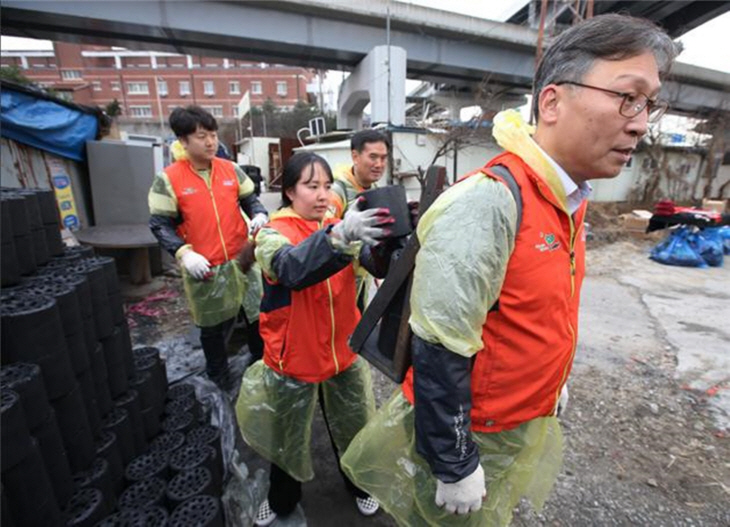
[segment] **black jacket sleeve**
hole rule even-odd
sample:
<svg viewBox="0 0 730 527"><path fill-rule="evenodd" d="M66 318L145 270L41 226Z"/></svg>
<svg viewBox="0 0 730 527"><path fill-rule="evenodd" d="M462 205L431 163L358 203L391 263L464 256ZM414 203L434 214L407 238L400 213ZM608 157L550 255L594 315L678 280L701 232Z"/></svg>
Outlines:
<svg viewBox="0 0 730 527"><path fill-rule="evenodd" d="M179 224L181 219L160 215L150 215L149 226L153 234L159 242L161 247L174 257L177 250L186 243L177 235L176 229Z"/></svg>
<svg viewBox="0 0 730 527"><path fill-rule="evenodd" d="M395 239L387 239L382 243L375 245L363 244L359 257L359 263L373 276L377 278L384 278L388 272L391 262L397 260L402 250L405 246L407 238L404 237Z"/></svg>
<svg viewBox="0 0 730 527"><path fill-rule="evenodd" d="M454 483L473 473L479 462L478 450L471 437L471 426L470 413L472 405L470 380L471 368L471 360L450 351L438 344L431 344L414 335L412 339L412 356L414 372L415 422L416 448L428 463L435 477L445 483Z"/></svg>
<svg viewBox="0 0 730 527"><path fill-rule="evenodd" d="M268 212L261 202L259 200L255 193L251 193L250 195L239 199L240 206L244 212L249 218L253 218L256 214L261 213L268 215Z"/></svg>
<svg viewBox="0 0 730 527"><path fill-rule="evenodd" d="M272 266L279 283L288 288L299 291L324 280L333 275L352 263L352 257L335 250L330 243L327 230L319 230L300 243L295 246L288 245L276 252L272 262Z"/></svg>

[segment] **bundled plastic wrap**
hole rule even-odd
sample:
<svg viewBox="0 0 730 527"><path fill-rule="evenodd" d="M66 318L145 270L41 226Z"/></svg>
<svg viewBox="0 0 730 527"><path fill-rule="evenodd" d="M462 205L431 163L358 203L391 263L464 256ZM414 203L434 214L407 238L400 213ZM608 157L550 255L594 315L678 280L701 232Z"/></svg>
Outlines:
<svg viewBox="0 0 730 527"><path fill-rule="evenodd" d="M689 244L703 259L709 266L718 267L722 266L724 258L723 240L721 236L719 228L705 228L693 233L689 235Z"/></svg>
<svg viewBox="0 0 730 527"><path fill-rule="evenodd" d="M725 255L730 255L730 226L725 226L717 228L719 238L721 239L723 246L723 251Z"/></svg>
<svg viewBox="0 0 730 527"><path fill-rule="evenodd" d="M259 505L265 499L269 484L264 469L258 469L252 476L249 472L247 465L239 459L238 451L234 451L231 463L228 467L230 474L230 478L223 492L222 501L226 515L227 525L252 525L256 516Z"/></svg>
<svg viewBox="0 0 730 527"><path fill-rule="evenodd" d="M248 368L243 376L236 412L243 439L261 456L283 469L291 476L301 482L311 480L314 476L310 449L312 424L320 385L321 386L330 429L339 454L343 454L352 439L374 414L375 408L370 371L366 363L358 358L347 370L321 383L308 383L281 375L259 361Z"/></svg>
<svg viewBox="0 0 730 527"><path fill-rule="evenodd" d="M702 257L692 246L689 242L691 234L690 227L683 226L671 232L668 236L651 250L649 258L662 264L669 265L691 267L707 267L707 264Z"/></svg>
<svg viewBox="0 0 730 527"><path fill-rule="evenodd" d="M218 266L212 267L210 276L204 280L197 280L190 276L187 272L183 271L183 283L194 324L201 327L210 327L235 317L240 309L247 287L246 279L236 261L229 261Z"/></svg>
<svg viewBox="0 0 730 527"><path fill-rule="evenodd" d="M400 525L412 527L431 526L486 526L509 525L513 509L522 497L526 497L537 511L541 509L551 490L562 464L563 439L558 420L554 417L536 418L515 429L493 434L473 433L472 437L479 449L480 461L485 473L487 496L480 510L465 516L457 516L435 505L436 481L424 459L416 452L413 408L398 391L368 425L355 437L341 462L343 468L355 485L371 494Z"/></svg>
<svg viewBox="0 0 730 527"><path fill-rule="evenodd" d="M251 474L247 465L240 457L235 445L239 433L235 419L234 412L227 395L214 383L200 376L195 376L185 379L185 383L194 385L196 398L203 405L206 414L210 416L209 424L220 428L222 460L224 471L224 479L225 483L222 500L228 525L252 525L259 506L265 498L268 487L268 479L264 470L260 469Z"/></svg>

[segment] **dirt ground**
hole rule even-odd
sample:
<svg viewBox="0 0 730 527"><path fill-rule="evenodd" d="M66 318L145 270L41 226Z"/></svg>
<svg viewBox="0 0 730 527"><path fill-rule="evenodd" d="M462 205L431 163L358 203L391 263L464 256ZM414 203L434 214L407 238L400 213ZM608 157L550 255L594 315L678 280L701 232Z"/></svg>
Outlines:
<svg viewBox="0 0 730 527"><path fill-rule="evenodd" d="M646 258L654 239L626 237L615 219L617 210L603 210L592 216L593 240L589 242L588 271L583 291L579 346L569 383L570 403L562 422L566 445L564 468L543 511L539 515L523 504L515 511L514 526L638 525L643 526L730 526L730 366L730 262L724 268L700 270L664 267ZM202 353L189 351L197 341L190 325L178 277L160 277L146 289L127 290L129 316L136 345L174 342L168 349L176 376L202 367ZM344 525L387 526L395 524L383 511L368 520L359 516L344 492L321 420L315 426L313 445L317 479L304 487L303 507L308 526ZM375 371L375 389L379 404L388 398L396 386ZM252 471L267 465L249 451L244 456ZM273 525L304 525L300 510L296 520Z"/></svg>

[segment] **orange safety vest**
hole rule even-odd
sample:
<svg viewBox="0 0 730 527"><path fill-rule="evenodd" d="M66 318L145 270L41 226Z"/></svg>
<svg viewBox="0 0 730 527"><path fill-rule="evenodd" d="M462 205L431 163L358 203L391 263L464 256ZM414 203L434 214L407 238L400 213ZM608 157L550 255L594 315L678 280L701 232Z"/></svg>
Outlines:
<svg viewBox="0 0 730 527"><path fill-rule="evenodd" d="M264 344L264 363L279 373L307 382L321 382L347 369L356 358L347 341L360 319L360 314L356 306L355 275L353 265L349 265L325 280L299 291L292 290L270 280L264 274L264 291L259 322L259 328ZM326 219L321 223L297 217L288 216L274 219L266 226L279 232L295 245L303 241L319 229L341 221L333 218Z"/></svg>
<svg viewBox="0 0 730 527"><path fill-rule="evenodd" d="M197 252L205 256L214 267L236 258L248 236L248 228L242 216L239 204L239 181L234 167L230 161L213 158L210 173L210 185L199 175L195 171L188 160L180 160L165 168L168 177L178 203L178 209L183 220L177 229L178 235Z"/></svg>
<svg viewBox="0 0 730 527"><path fill-rule="evenodd" d="M553 414L562 388L570 373L576 348L580 289L585 271L585 234L583 224L586 207L585 201L574 214L572 235L570 216L560 208L559 203L545 181L514 154L504 153L491 160L486 166L501 165L507 167L520 187L523 204L522 221L507 268L497 310L489 313L482 331L483 349L476 353L471 376L472 407L471 424L473 431L489 433L512 429L534 418ZM413 403L413 371L411 367L403 384L404 395ZM498 176L486 172L489 177L500 180Z"/></svg>

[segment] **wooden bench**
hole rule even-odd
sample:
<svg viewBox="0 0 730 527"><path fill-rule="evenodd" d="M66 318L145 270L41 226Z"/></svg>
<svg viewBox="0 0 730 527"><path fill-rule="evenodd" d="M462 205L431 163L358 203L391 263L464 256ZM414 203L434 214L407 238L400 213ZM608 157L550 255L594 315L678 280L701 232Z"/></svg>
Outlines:
<svg viewBox="0 0 730 527"><path fill-rule="evenodd" d="M151 282L151 274L149 248L158 246L158 242L147 224L127 224L123 225L116 225L96 226L76 231L75 236L81 244L103 249L121 249L130 250L130 282L135 285L144 284Z"/></svg>

